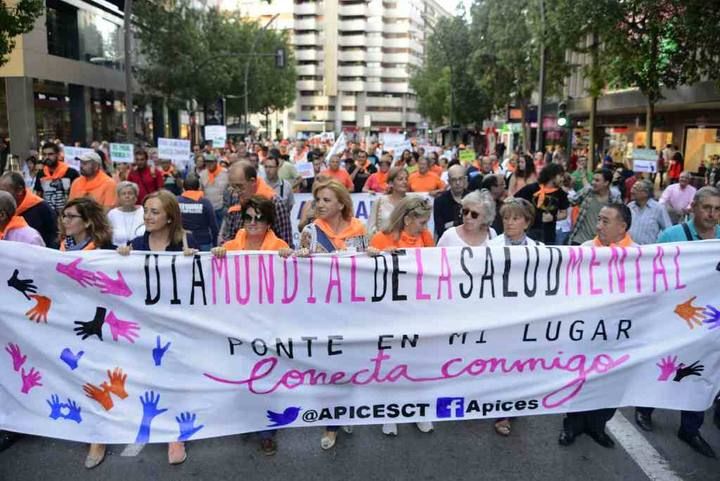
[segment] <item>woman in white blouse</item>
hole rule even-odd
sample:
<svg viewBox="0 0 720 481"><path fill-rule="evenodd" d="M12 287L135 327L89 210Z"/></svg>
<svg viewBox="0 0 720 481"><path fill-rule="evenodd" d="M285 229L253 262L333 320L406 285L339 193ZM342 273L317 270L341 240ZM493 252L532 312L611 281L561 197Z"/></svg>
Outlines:
<svg viewBox="0 0 720 481"><path fill-rule="evenodd" d="M112 241L115 246L123 246L136 237L143 235L145 231L143 215L143 207L136 205L139 191L137 184L127 181L118 182L117 189L118 207L113 209L108 212L108 218L112 227Z"/></svg>
<svg viewBox="0 0 720 481"><path fill-rule="evenodd" d="M377 198L373 204L367 226L369 237L374 234L383 230L395 207L407 194L408 190L408 173L405 168L397 167L389 171L387 183L388 185L388 193Z"/></svg>
<svg viewBox="0 0 720 481"><path fill-rule="evenodd" d="M495 203L490 193L486 190L474 191L464 196L461 201L463 220L463 224L447 229L437 242L437 247L480 247L488 245L489 240L498 236L491 226L495 218Z"/></svg>
<svg viewBox="0 0 720 481"><path fill-rule="evenodd" d="M527 231L533 223L535 219L535 208L527 199L509 197L505 200L500 210L500 214L503 221L503 227L504 233L491 241L490 245L500 245L509 246L518 245L525 246L542 245L542 243L535 241L526 235Z"/></svg>

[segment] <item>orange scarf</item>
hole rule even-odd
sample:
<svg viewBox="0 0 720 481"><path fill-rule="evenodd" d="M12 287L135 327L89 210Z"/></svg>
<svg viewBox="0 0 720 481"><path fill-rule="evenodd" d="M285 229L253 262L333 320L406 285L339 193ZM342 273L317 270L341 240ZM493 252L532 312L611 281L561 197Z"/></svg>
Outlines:
<svg viewBox="0 0 720 481"><path fill-rule="evenodd" d="M162 169L163 168L160 169L163 175L163 176L167 177L170 176L174 176L176 172L175 168L171 165L168 170Z"/></svg>
<svg viewBox="0 0 720 481"><path fill-rule="evenodd" d="M371 246L381 250L387 250L393 248L415 248L434 247L433 235L426 228L419 236L412 236L403 230L398 237L396 233L391 233L387 234L383 232L379 232L374 235L370 243Z"/></svg>
<svg viewBox="0 0 720 481"><path fill-rule="evenodd" d="M86 251L96 250L96 246L92 240L91 242L89 242L87 246L86 246L81 250ZM64 239L60 246L60 251L64 252L67 251L66 241Z"/></svg>
<svg viewBox="0 0 720 481"><path fill-rule="evenodd" d="M217 176L218 175L226 169L223 168L218 166L214 171L207 170L208 176L208 185L213 185Z"/></svg>
<svg viewBox="0 0 720 481"><path fill-rule="evenodd" d="M20 228L28 227L26 220L22 216L15 214L10 220L6 226L4 230L0 231L0 240L3 240L6 235L11 231Z"/></svg>
<svg viewBox="0 0 720 481"><path fill-rule="evenodd" d="M259 250L266 251L279 251L280 249L289 248L288 244L283 240L277 237L271 229L268 229ZM247 231L244 229L240 229L233 240L224 243L223 247L229 251L242 250L247 250L247 245L248 241L247 236Z"/></svg>
<svg viewBox="0 0 720 481"><path fill-rule="evenodd" d="M546 195L552 194L558 190L557 188L553 187L554 188L549 188L542 184L539 184L539 190L533 194L533 197L537 197L536 204L539 209L544 205Z"/></svg>
<svg viewBox="0 0 720 481"><path fill-rule="evenodd" d="M112 181L112 180L103 170L99 170L93 179L89 179L85 176L81 176L74 181L73 184L78 184L77 189L84 195L88 193L93 192L109 180Z"/></svg>
<svg viewBox="0 0 720 481"><path fill-rule="evenodd" d="M63 178L68 171L69 167L66 163L60 161L57 164L54 172L50 173L48 165L43 168L43 172L44 178L48 178L51 180L57 180Z"/></svg>
<svg viewBox="0 0 720 481"><path fill-rule="evenodd" d="M274 189L269 186L264 180L258 177L256 180L256 191L254 195L260 196L268 200L272 200L276 195ZM239 212L243 209L241 205L234 205L228 209L227 213L232 213Z"/></svg>
<svg viewBox="0 0 720 481"><path fill-rule="evenodd" d="M200 190L186 190L180 195L183 197L187 198L196 202L203 198L204 196L204 192Z"/></svg>
<svg viewBox="0 0 720 481"><path fill-rule="evenodd" d="M375 181L381 192L384 192L387 188L389 171L384 173L380 171L379 171L374 174L376 177L375 176Z"/></svg>
<svg viewBox="0 0 720 481"><path fill-rule="evenodd" d="M17 208L15 214L15 215L20 216L28 210L44 201L38 196L28 189L26 187L26 194L23 200Z"/></svg>
<svg viewBox="0 0 720 481"><path fill-rule="evenodd" d="M363 223L356 218L352 217L347 227L340 232L336 233L324 219L316 219L314 223L316 227L323 231L335 247L336 249L340 250L346 248L345 240L355 237L364 236L366 233L366 229Z"/></svg>
<svg viewBox="0 0 720 481"><path fill-rule="evenodd" d="M630 237L629 233L626 233L624 238L617 243L611 243L608 247L631 247L634 243L633 239ZM597 236L593 240L593 246L598 247L605 247L601 242Z"/></svg>

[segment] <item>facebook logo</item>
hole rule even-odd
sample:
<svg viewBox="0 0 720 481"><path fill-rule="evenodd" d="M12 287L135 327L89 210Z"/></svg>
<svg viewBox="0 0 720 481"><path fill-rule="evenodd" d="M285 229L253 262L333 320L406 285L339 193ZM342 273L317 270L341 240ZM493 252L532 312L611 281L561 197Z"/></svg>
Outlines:
<svg viewBox="0 0 720 481"><path fill-rule="evenodd" d="M439 397L436 402L436 416L439 418L449 418L453 417L460 418L464 417L464 398L460 397Z"/></svg>

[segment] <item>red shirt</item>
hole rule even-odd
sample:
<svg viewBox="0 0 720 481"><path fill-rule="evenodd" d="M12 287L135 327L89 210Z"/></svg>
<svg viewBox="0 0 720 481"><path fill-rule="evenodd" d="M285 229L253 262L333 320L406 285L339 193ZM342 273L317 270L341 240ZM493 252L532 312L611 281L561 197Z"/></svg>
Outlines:
<svg viewBox="0 0 720 481"><path fill-rule="evenodd" d="M146 196L163 188L164 184L164 177L162 171L158 169L152 170L148 167L143 168L145 169L139 170L135 169L131 170L127 177L128 181L136 183L139 189L137 204L142 205L143 201Z"/></svg>

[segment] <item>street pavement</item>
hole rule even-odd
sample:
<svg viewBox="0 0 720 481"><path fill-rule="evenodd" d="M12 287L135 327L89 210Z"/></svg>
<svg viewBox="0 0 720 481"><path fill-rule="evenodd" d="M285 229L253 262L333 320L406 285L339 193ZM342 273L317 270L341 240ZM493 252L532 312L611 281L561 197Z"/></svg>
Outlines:
<svg viewBox="0 0 720 481"><path fill-rule="evenodd" d="M319 445L321 428L287 429L278 433L279 452L273 457L265 456L259 449L259 439L253 435L239 435L187 443L188 460L181 466L168 466L166 445L148 445L135 457L120 456L126 446L110 446L104 463L90 472L83 467L86 444L27 436L0 455L0 481L67 481L100 480L107 481L266 480L404 480L563 481L720 481L720 461L705 458L695 453L676 437L680 413L658 409L654 414L655 432L643 433L634 425L632 408L619 411L609 425L609 430L618 442L614 449L602 448L583 435L571 447L559 447L557 440L562 416L532 416L515 419L511 437L503 438L494 433L492 420L436 422L434 433L422 434L412 424L400 425L398 438L383 436L379 426L356 426L352 435L341 432L334 450L323 452ZM712 412L708 411L702 433L706 439L720 454L720 432L712 422Z"/></svg>

